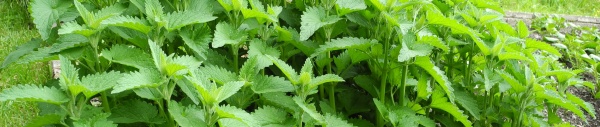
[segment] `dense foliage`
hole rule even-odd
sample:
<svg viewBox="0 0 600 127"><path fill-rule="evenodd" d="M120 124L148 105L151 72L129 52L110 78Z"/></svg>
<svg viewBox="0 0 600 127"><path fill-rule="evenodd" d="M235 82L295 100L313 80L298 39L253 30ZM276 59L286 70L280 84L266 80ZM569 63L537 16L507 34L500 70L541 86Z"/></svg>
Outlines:
<svg viewBox="0 0 600 127"><path fill-rule="evenodd" d="M83 0L32 0L29 6L33 21L41 36L19 47L7 57L0 67L5 67L13 63L60 60L61 72L59 80L45 85L21 85L0 91L0 101L19 100L40 102L40 117L31 121L30 126L53 124L67 126L240 126L428 126L535 126L566 125L557 114L558 109L565 109L587 120L586 112L595 118L595 108L567 91L568 87L583 86L595 90L595 85L578 79L579 70L566 69L556 60L564 56L552 45L529 38L528 28L521 21L516 29L503 21L503 11L492 2L484 0L291 0L284 1L254 0L113 0L105 1ZM102 103L96 106L96 98Z"/></svg>

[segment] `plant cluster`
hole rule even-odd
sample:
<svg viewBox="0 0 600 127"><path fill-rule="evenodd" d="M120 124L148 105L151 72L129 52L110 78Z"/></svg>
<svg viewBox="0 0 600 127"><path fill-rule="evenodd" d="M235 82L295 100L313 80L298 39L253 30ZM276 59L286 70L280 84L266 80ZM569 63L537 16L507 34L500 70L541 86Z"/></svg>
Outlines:
<svg viewBox="0 0 600 127"><path fill-rule="evenodd" d="M600 55L598 51L600 50L600 33L597 27L580 26L567 22L566 19L558 16L544 15L535 19L533 22L532 28L543 37L543 40L548 43L559 49L560 53L566 55L562 58L558 60L565 64L567 68L580 69L582 73L583 78L596 84L600 81L596 76L600 76ZM595 97L600 99L600 92L596 91Z"/></svg>
<svg viewBox="0 0 600 127"><path fill-rule="evenodd" d="M30 126L54 124L66 126L240 126L327 126L335 127L352 126L445 126L533 126L566 125L556 113L559 108L573 112L583 119L587 119L584 111L595 118L595 108L591 105L565 90L570 87L583 85L595 90L577 77L578 70L565 69L557 60L563 56L552 45L529 38L528 28L521 21L516 29L503 21L503 11L495 3L485 0L294 0L280 1L258 0L141 0L118 1L51 0L33 0L29 7L40 36L19 47L6 58L1 67L14 63L25 63L60 59L61 71L59 80L45 85L20 85L0 91L0 101L22 100L40 102L40 117L31 121Z"/></svg>

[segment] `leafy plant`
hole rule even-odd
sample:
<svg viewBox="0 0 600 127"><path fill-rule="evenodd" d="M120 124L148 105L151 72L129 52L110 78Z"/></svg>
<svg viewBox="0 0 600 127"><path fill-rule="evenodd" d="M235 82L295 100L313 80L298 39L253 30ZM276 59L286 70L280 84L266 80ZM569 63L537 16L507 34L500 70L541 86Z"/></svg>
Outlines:
<svg viewBox="0 0 600 127"><path fill-rule="evenodd" d="M528 38L529 31L524 24L515 29L502 20L503 12L495 3L483 0L398 0L308 0L286 1L236 0L185 0L71 1L31 1L34 22L42 36L18 48L5 59L2 68L14 62L21 63L59 59L63 66L60 80L57 86L20 85L0 92L0 101L22 100L43 102L47 107L40 110L48 112L30 125L60 124L67 126L186 126L434 126L438 123L447 126L518 126L557 125L555 113L558 108L567 109L585 119L584 112L595 114L594 109L587 103L565 91L568 87L582 84L574 76L581 71L565 69L554 61L562 56L558 50L548 44ZM101 99L101 105L92 105L87 102L97 97ZM537 114L543 110L549 110L549 117Z"/></svg>

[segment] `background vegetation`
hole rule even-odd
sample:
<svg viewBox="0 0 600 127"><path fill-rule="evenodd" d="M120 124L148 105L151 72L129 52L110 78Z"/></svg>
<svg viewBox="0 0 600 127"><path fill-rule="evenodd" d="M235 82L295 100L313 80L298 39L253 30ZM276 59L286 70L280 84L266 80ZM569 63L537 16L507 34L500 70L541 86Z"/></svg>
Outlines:
<svg viewBox="0 0 600 127"><path fill-rule="evenodd" d="M31 38L39 36L37 32L34 28L30 29L30 21L27 20L27 12L18 4L7 1L0 1L0 59L4 59L14 48L30 40ZM40 84L44 83L50 79L49 66L44 61L39 63L23 64L10 66L4 70L0 71L0 89L4 89L10 87L15 84ZM28 102L10 101L8 102L0 102L0 125L22 126L24 125L33 118L37 116L37 110L35 102Z"/></svg>
<svg viewBox="0 0 600 127"><path fill-rule="evenodd" d="M525 12L534 12L552 14L569 14L576 15L600 17L600 8L596 5L600 5L600 0L495 0L499 2L503 9L512 11Z"/></svg>

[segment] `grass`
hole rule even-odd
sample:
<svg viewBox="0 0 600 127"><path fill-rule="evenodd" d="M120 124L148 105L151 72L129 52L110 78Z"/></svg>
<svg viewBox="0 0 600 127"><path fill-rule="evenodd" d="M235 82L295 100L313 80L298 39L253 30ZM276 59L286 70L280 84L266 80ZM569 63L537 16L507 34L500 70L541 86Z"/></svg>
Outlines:
<svg viewBox="0 0 600 127"><path fill-rule="evenodd" d="M506 10L522 12L533 12L555 14L563 14L576 15L587 16L600 17L600 7L597 7L597 5L600 5L600 0L494 0L499 2L502 7Z"/></svg>
<svg viewBox="0 0 600 127"><path fill-rule="evenodd" d="M30 29L28 23L27 24L26 12L19 6L13 3L0 0L0 61L2 61L15 47L25 43L33 37L39 36L35 29ZM35 63L19 65L12 65L4 70L0 71L0 90L19 84L42 84L51 79L48 65L45 61L41 63ZM0 102L0 126L23 126L37 116L38 110L36 104L31 102L8 101L6 102Z"/></svg>

